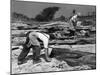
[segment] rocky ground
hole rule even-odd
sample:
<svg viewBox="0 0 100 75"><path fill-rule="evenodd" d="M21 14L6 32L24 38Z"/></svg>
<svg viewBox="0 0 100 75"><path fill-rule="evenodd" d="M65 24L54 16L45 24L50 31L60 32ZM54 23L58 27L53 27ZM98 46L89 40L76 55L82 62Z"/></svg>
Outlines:
<svg viewBox="0 0 100 75"><path fill-rule="evenodd" d="M96 38L95 33L89 35L91 36L87 38L88 37L82 37L82 36L78 38L78 37L75 39L70 38L66 36L68 38L63 37L63 40L62 38L58 40L50 41L50 47L52 47L52 51L50 56L52 59L52 61L50 62L46 62L44 58L44 56L42 53L40 60L41 58L41 62L33 64L35 62L33 61L32 60L32 51L30 51L30 52L27 56L24 64L18 65L17 62L18 62L17 60L19 55L21 51L21 49L18 49L21 44L24 43L26 38L25 37L25 32L32 31L40 31L40 29L43 30L45 29L45 26L39 27L41 28L35 29L34 26L32 30L32 27L21 24L15 23L14 22L14 26L12 23L11 42L12 47L11 56L11 68L12 74L27 73L32 73L43 72L47 72L64 71L70 71L87 70L96 69L96 43L95 45L96 41ZM62 24L62 23L63 22L59 23L59 25L63 27L63 28L67 28L69 24L68 25L65 23ZM51 22L50 24L46 24L47 26L46 28L54 27L53 26ZM57 21L57 26L58 26L58 22ZM20 29L17 28L19 27ZM23 25L23 27L21 26ZM58 28L60 28L59 26ZM55 27L55 24L54 25ZM49 25L51 26L48 26ZM64 27L65 26L67 27Z"/></svg>
<svg viewBox="0 0 100 75"><path fill-rule="evenodd" d="M82 45L84 46L80 45L72 45L71 47L67 45L62 45L54 46L50 46L53 47L52 54L51 52L52 61L50 62L46 62L44 58L43 57L39 58L41 59L41 62L33 64L34 61L32 61L32 51L30 51L30 52L26 58L26 62L24 64L20 65L17 64L17 60L18 56L19 55L21 51L20 49L12 50L12 55L11 60L12 58L11 62L12 60L12 74L25 73L30 73L45 72L63 71L84 70L88 70L97 68L96 67L96 61L95 48L95 44L91 45L84 45L86 46Z"/></svg>

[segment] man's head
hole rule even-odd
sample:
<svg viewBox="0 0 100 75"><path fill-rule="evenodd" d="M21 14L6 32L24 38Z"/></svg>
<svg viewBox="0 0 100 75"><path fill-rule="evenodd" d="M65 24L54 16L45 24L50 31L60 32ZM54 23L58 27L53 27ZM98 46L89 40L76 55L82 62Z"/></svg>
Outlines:
<svg viewBox="0 0 100 75"><path fill-rule="evenodd" d="M56 38L55 34L51 33L49 33L50 39L51 40L57 39Z"/></svg>
<svg viewBox="0 0 100 75"><path fill-rule="evenodd" d="M27 31L29 32L25 32L26 37L27 36L33 31Z"/></svg>

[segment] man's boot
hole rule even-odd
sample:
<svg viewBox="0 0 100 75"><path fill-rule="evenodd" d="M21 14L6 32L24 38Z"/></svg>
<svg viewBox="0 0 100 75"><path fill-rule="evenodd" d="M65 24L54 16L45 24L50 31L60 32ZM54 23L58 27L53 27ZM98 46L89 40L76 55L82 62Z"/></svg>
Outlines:
<svg viewBox="0 0 100 75"><path fill-rule="evenodd" d="M24 63L25 63L25 58L29 52L30 50L31 49L26 46L27 45L23 45L23 48L19 56L18 57L18 65L20 65Z"/></svg>
<svg viewBox="0 0 100 75"><path fill-rule="evenodd" d="M41 62L40 57L40 47L38 46L34 46L32 47L33 51L33 64L36 63L37 63Z"/></svg>

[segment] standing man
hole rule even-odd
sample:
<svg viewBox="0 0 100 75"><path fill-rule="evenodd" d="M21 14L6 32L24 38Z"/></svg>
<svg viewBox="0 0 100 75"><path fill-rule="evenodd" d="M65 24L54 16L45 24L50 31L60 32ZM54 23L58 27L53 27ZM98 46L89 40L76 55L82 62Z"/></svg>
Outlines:
<svg viewBox="0 0 100 75"><path fill-rule="evenodd" d="M37 62L40 61L39 57L40 57L41 46L40 46L40 43L39 40L43 42L43 45L45 50L45 57L46 57L46 61L49 62L51 61L51 58L50 59L48 54L48 43L49 43L49 38L51 37L48 34L45 34L46 33L34 32L34 31L33 32L29 32L26 34L27 37L26 37L26 41L25 44L23 45L23 49L18 58L18 65L22 64L24 62L24 60L28 53L29 53L31 47L33 49L33 60ZM38 40L38 39L40 39Z"/></svg>

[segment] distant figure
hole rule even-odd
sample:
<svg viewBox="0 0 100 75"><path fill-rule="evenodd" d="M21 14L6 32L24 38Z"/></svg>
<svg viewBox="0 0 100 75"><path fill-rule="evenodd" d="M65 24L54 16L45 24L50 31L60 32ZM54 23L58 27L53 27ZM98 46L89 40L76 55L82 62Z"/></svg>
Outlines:
<svg viewBox="0 0 100 75"><path fill-rule="evenodd" d="M74 27L75 28L78 20L78 16L82 15L80 14L82 13L77 13L71 17L70 22Z"/></svg>
<svg viewBox="0 0 100 75"><path fill-rule="evenodd" d="M76 29L78 18L79 15L80 17L81 13L74 13L74 14L70 19L70 31L69 29L70 35L68 36L75 36L76 32Z"/></svg>
<svg viewBox="0 0 100 75"><path fill-rule="evenodd" d="M51 59L48 54L48 45L50 37L48 34L39 32L28 32L26 35L26 40L23 46L22 52L20 54L18 58L18 65L23 64L24 60L28 53L29 53L31 47L33 50L33 60L37 62L38 62L40 61L39 56L40 58L40 53L41 49L40 42L41 40L43 42L44 50L45 48L45 53L46 61L50 62L51 60ZM52 39L53 36L52 33L51 35L50 33Z"/></svg>

